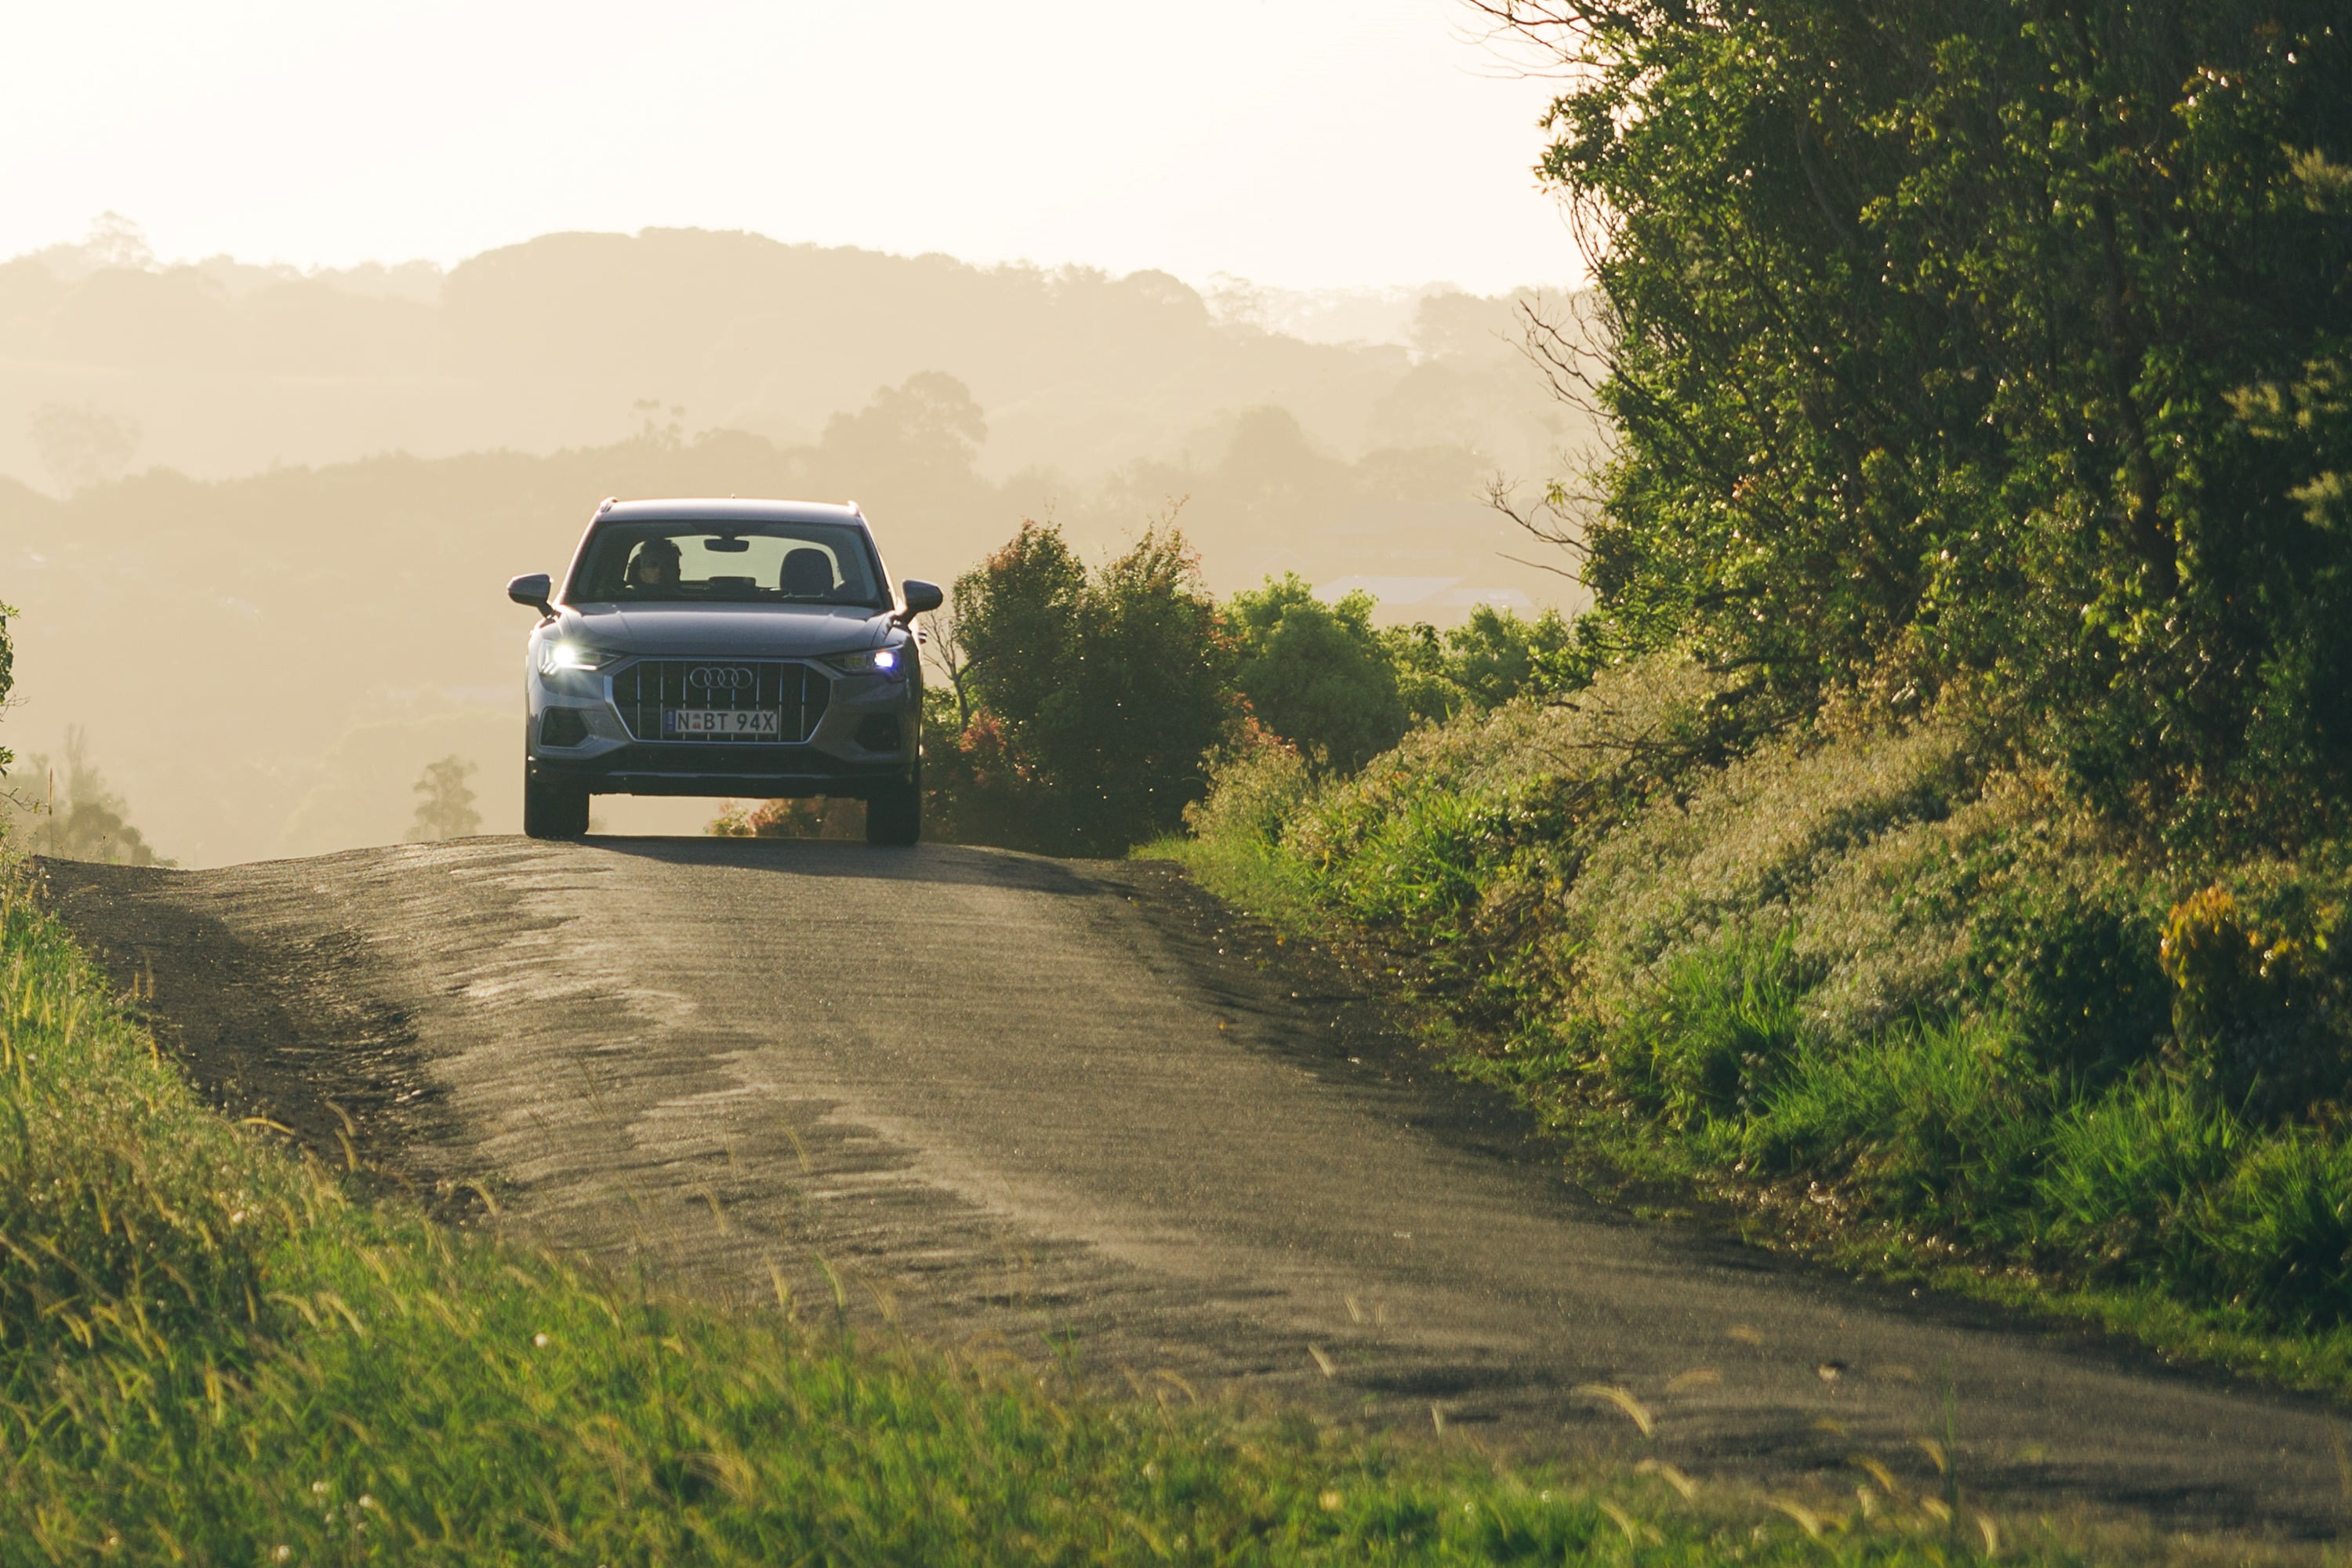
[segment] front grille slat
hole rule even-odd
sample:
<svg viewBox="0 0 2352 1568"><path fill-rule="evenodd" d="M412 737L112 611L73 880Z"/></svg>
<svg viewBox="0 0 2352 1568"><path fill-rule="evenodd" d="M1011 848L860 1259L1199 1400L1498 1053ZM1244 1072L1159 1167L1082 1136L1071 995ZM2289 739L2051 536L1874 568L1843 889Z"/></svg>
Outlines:
<svg viewBox="0 0 2352 1568"><path fill-rule="evenodd" d="M819 671L803 663L773 660L639 659L613 676L613 698L633 739L698 746L726 746L805 742L821 719L829 696L830 680ZM682 737L664 734L663 715L665 709L779 710L781 732L776 738L728 734Z"/></svg>

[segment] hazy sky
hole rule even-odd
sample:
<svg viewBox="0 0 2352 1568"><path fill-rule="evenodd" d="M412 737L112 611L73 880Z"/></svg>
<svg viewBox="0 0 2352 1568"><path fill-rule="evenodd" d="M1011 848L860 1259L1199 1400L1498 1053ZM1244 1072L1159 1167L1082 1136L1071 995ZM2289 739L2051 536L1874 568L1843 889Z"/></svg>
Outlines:
<svg viewBox="0 0 2352 1568"><path fill-rule="evenodd" d="M694 225L907 252L1168 269L1197 282L1220 270L1292 288L1445 281L1481 290L1574 277L1574 253L1551 202L1533 186L1545 84L1513 75L1457 0L1192 0L1178 6L1104 0L894 0L888 4L453 0L348 5L331 0L82 0L10 10L8 88L0 107L0 257L79 236L104 208L135 219L167 259L217 254L310 265L462 256L551 230Z"/></svg>

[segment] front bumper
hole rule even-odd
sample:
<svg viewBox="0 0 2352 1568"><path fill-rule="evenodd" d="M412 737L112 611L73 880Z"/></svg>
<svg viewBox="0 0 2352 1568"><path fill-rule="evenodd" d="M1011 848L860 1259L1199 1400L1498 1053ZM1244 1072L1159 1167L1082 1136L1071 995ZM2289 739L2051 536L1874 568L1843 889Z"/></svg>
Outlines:
<svg viewBox="0 0 2352 1568"><path fill-rule="evenodd" d="M772 798L817 795L859 797L909 784L919 776L920 675L902 679L840 673L814 660L758 660L716 656L709 663L733 666L751 664L809 673L810 685L822 681L823 705L803 740L772 742L739 738L685 740L632 731L630 718L648 731L659 721L657 706L616 700L615 681L630 690L629 668L649 660L630 659L593 673L528 674L527 768L534 778L584 785L591 794Z"/></svg>

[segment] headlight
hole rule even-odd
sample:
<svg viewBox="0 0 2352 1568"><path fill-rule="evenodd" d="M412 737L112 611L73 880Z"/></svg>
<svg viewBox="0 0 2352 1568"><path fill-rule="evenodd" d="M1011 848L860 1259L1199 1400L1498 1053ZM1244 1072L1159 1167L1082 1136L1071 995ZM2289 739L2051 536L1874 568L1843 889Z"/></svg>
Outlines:
<svg viewBox="0 0 2352 1568"><path fill-rule="evenodd" d="M902 678L909 672L917 657L912 642L905 642L828 657L825 662L845 673Z"/></svg>
<svg viewBox="0 0 2352 1568"><path fill-rule="evenodd" d="M550 676L571 671L593 671L612 661L615 656L606 651L581 643L551 638L540 647L538 665L541 674Z"/></svg>

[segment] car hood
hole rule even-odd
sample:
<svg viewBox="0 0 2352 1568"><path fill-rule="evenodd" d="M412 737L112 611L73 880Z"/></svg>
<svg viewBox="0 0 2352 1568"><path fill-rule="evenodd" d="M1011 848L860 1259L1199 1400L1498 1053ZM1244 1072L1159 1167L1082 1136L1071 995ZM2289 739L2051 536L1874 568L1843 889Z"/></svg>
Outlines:
<svg viewBox="0 0 2352 1568"><path fill-rule="evenodd" d="M890 625L888 614L860 606L780 607L754 605L621 605L563 606L558 632L624 654L664 656L805 657L844 652L879 645Z"/></svg>

